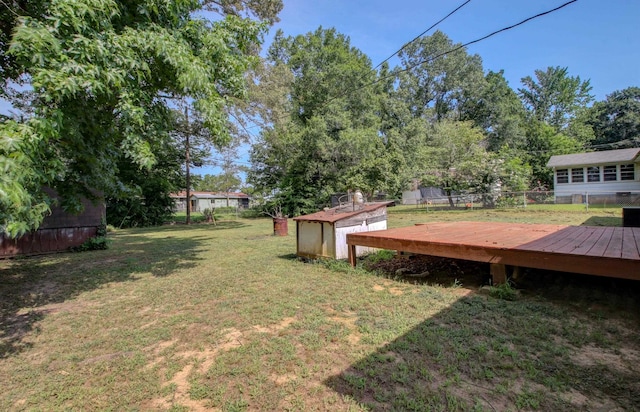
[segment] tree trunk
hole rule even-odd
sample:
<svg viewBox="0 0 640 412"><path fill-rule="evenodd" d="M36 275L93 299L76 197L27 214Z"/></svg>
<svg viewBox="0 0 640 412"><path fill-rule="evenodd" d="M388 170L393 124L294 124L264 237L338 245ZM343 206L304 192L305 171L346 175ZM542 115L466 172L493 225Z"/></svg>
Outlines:
<svg viewBox="0 0 640 412"><path fill-rule="evenodd" d="M444 191L446 192L450 207L453 208L455 208L455 205L452 196L452 192L453 191L449 190Z"/></svg>
<svg viewBox="0 0 640 412"><path fill-rule="evenodd" d="M185 155L186 161L185 160L186 170L186 192L187 200L186 219L186 223L188 226L191 222L191 204L190 173L189 165L190 161L189 133L188 108L185 106L185 119L186 123L185 144L186 151Z"/></svg>

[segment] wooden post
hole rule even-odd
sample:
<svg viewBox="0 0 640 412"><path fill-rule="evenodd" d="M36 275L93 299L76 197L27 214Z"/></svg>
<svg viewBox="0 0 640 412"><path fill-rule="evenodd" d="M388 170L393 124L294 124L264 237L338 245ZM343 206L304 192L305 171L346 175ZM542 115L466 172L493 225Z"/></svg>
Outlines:
<svg viewBox="0 0 640 412"><path fill-rule="evenodd" d="M506 265L500 264L495 264L491 263L490 266L490 272L492 277L492 281L493 285L501 284L506 283L507 279L507 272Z"/></svg>
<svg viewBox="0 0 640 412"><path fill-rule="evenodd" d="M348 244L348 256L349 262L352 267L356 267L356 245Z"/></svg>

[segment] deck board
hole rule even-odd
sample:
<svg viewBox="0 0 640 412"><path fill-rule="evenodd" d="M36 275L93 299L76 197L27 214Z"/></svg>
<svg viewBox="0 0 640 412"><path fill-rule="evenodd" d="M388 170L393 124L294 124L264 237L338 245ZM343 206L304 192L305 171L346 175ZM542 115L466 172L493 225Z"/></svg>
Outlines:
<svg viewBox="0 0 640 412"><path fill-rule="evenodd" d="M485 222L437 222L380 231L349 234L346 238L351 250L355 245L372 247L445 257L478 261L492 264L529 267L612 277L640 280L640 228L574 226Z"/></svg>

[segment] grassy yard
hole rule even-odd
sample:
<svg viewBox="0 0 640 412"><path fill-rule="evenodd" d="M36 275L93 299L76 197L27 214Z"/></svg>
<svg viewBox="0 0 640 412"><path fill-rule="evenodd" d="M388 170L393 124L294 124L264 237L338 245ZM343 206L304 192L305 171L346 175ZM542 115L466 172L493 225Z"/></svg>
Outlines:
<svg viewBox="0 0 640 412"><path fill-rule="evenodd" d="M375 256L354 270L343 262L302 262L295 257L295 226L290 222L289 237L274 237L272 223L266 219L229 218L214 225L205 224L116 231L109 250L0 261L0 382L0 410L212 410L231 411L320 410L324 411L443 410L501 411L506 410L640 410L640 284L609 279L532 271L525 276L515 301L496 298L504 291L480 289L489 269L477 264L476 269L417 279L364 270L374 265ZM390 228L428 221L469 220L606 225L620 225L620 211L575 211L519 210L430 212L412 207L390 208Z"/></svg>

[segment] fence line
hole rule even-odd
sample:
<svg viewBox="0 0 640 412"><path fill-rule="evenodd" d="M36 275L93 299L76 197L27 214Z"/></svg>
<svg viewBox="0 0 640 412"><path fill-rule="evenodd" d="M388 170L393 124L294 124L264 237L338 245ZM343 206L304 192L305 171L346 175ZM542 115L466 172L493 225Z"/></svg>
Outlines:
<svg viewBox="0 0 640 412"><path fill-rule="evenodd" d="M584 207L586 211L590 208L619 208L633 206L640 206L640 191L613 192L593 191L572 194L558 193L551 191L523 191L519 192L468 193L456 193L449 196L442 196L424 197L416 200L416 206L435 209L442 208L463 208L468 209L483 208L487 209L506 208L524 208L541 205L578 205L575 207Z"/></svg>

